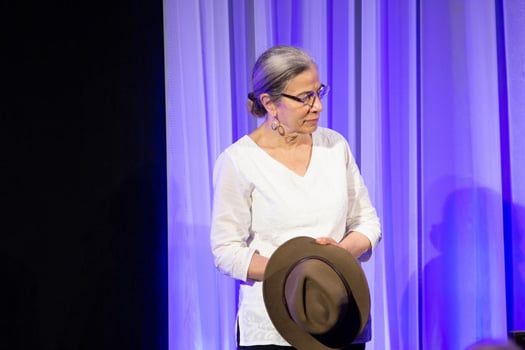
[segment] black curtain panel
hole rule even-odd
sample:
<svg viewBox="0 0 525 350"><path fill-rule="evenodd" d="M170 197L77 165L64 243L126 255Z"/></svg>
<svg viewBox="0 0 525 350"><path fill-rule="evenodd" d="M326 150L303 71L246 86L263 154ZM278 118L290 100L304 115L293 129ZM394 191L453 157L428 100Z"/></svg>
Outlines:
<svg viewBox="0 0 525 350"><path fill-rule="evenodd" d="M2 218L0 222L0 294L0 349L167 349L167 249L163 23L162 0L92 1L28 1L3 2L0 9L2 40L2 100L0 109L1 183Z"/></svg>

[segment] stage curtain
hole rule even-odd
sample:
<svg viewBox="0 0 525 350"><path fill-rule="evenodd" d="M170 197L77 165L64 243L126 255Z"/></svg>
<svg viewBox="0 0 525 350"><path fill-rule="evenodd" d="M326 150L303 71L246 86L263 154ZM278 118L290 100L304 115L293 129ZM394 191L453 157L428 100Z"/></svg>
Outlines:
<svg viewBox="0 0 525 350"><path fill-rule="evenodd" d="M228 145L257 127L258 120L249 115L246 106L251 68L257 56L273 44L293 44L307 49L318 63L321 80L332 87L324 106L321 125L335 129L347 137L380 216L384 237L371 260L363 265L369 281L372 299L373 339L366 349L461 349L481 339L505 339L509 330L525 329L525 283L525 154L525 1L381 0L360 1L310 0L210 0L190 1L164 0L168 186L169 322L170 349L235 349L236 283L215 270L209 244L212 190L211 176L215 159Z"/></svg>

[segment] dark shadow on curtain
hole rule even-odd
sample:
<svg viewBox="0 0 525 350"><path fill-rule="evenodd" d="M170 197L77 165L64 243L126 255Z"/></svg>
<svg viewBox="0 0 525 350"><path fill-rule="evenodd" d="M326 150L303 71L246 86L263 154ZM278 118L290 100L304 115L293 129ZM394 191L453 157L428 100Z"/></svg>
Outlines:
<svg viewBox="0 0 525 350"><path fill-rule="evenodd" d="M525 330L525 307L522 306L525 299L525 207L505 200L503 204L505 212L510 214L503 217L509 221L504 224L507 230L505 233L506 274L507 280L507 297L508 301L507 306L512 317L507 326L509 331L516 330Z"/></svg>
<svg viewBox="0 0 525 350"><path fill-rule="evenodd" d="M423 293L422 298L423 334L431 344L440 344L444 348L458 348L464 344L490 336L492 318L491 307L501 295L493 295L494 287L501 290L505 289L505 278L496 274L497 269L504 269L504 258L499 254L504 251L503 240L505 234L502 219L501 195L488 188L473 186L454 189L446 197L443 204L441 221L432 225L430 232L425 234L433 247L424 247L423 255L430 255L435 248L439 254L425 263L421 280ZM521 233L515 246L520 248L520 252L516 251L515 264L521 270L514 283L523 287L525 279L523 239L523 228L517 228L518 220L512 226ZM513 212L523 212L523 208L513 205ZM450 184L461 183L459 179L451 179ZM468 339L472 335L479 339ZM466 329L470 329L467 335Z"/></svg>

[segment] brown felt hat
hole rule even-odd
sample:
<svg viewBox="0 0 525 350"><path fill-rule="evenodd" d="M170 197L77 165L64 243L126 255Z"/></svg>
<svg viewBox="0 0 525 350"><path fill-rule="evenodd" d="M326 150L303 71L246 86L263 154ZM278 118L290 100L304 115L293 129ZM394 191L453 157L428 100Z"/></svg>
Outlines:
<svg viewBox="0 0 525 350"><path fill-rule="evenodd" d="M289 240L279 247L270 258L265 271L263 286L263 293L265 305L270 318L277 330L291 345L299 350L326 350L341 349L351 344L363 330L369 318L370 312L370 296L367 281L361 266L351 254L342 248L332 245L319 245L312 237L298 237Z"/></svg>

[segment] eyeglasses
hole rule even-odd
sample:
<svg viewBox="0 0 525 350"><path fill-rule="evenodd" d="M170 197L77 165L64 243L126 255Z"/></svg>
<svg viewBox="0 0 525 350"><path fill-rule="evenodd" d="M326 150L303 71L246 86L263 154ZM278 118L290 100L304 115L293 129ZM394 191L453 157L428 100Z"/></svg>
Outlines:
<svg viewBox="0 0 525 350"><path fill-rule="evenodd" d="M320 101L329 91L329 86L322 84L321 84L320 88L316 91L311 91L306 93L301 97L291 95L283 93L280 93L279 95L296 101L301 103L306 106L312 107L315 101L315 97L318 97Z"/></svg>

